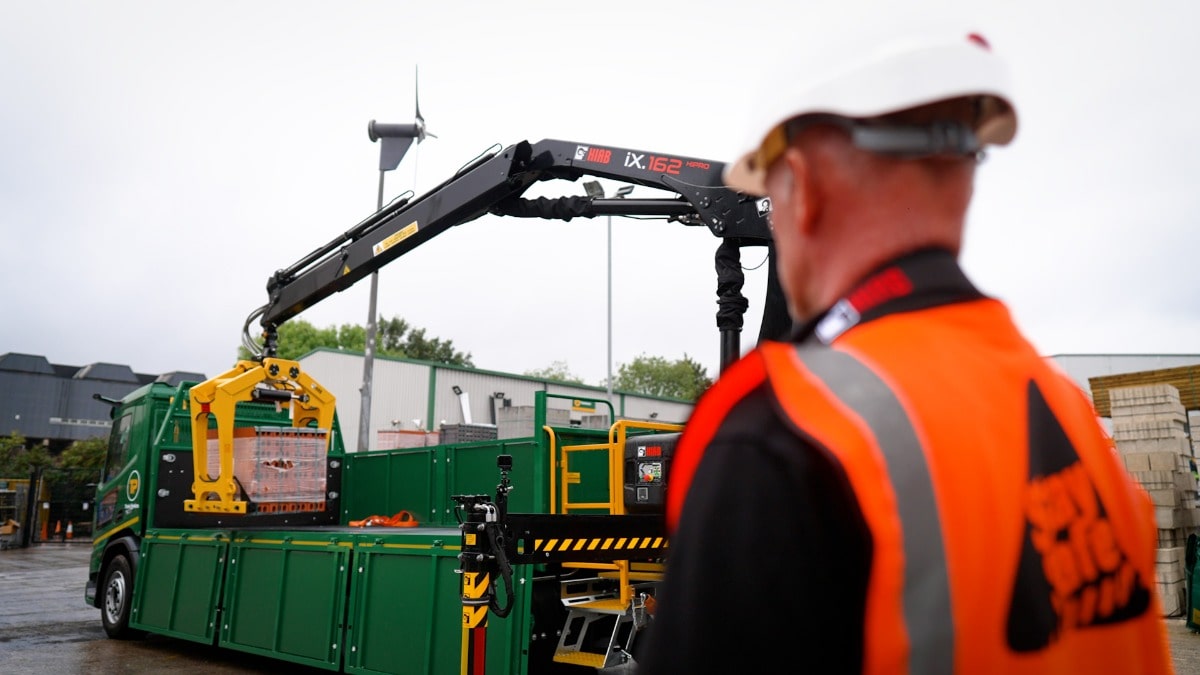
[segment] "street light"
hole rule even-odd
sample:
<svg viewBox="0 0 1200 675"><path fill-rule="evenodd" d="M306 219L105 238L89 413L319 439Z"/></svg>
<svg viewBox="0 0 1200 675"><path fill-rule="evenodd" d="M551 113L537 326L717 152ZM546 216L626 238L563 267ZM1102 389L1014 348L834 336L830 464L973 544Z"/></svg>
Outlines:
<svg viewBox="0 0 1200 675"><path fill-rule="evenodd" d="M414 93L415 115L413 124L378 123L371 119L368 125L368 136L371 142L380 142L379 179L377 198L377 212L382 211L385 172L395 169L414 142L420 144L427 137L438 137L427 131L424 119L419 109L419 84L418 71L414 67ZM369 314L365 332L363 381L360 391L361 397L358 443L357 451L367 450L369 443L373 365L377 328L376 308L378 285L378 271L372 271L369 294Z"/></svg>
<svg viewBox="0 0 1200 675"><path fill-rule="evenodd" d="M613 394L613 378L612 367L613 363L612 350L612 255L612 215L608 213L607 218L607 374L607 399L611 405ZM592 200L604 198L604 190L598 181L588 181L583 184L587 195ZM611 198L622 199L635 188L631 184L618 188Z"/></svg>

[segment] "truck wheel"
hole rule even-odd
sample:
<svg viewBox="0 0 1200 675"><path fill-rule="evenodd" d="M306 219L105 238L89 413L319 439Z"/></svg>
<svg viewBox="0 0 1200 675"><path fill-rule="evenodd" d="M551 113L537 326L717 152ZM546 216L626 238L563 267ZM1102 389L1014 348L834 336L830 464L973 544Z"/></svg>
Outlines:
<svg viewBox="0 0 1200 675"><path fill-rule="evenodd" d="M109 563L105 570L101 600L102 619L105 632L111 639L130 639L143 636L143 632L130 628L129 624L133 594L133 577L128 558L122 554L114 557Z"/></svg>

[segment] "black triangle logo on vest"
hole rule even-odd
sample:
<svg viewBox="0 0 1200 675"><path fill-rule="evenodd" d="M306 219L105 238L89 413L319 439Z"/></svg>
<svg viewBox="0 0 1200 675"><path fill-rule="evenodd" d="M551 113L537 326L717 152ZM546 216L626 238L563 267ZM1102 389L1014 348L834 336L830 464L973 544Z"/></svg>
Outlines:
<svg viewBox="0 0 1200 675"><path fill-rule="evenodd" d="M1063 631L1119 622L1143 614L1149 607L1150 594L1146 586L1112 536L1106 511L1070 440L1033 381L1028 384L1029 456L1029 480L1024 539L1013 589L1007 624L1007 642L1017 652L1037 651L1051 644Z"/></svg>

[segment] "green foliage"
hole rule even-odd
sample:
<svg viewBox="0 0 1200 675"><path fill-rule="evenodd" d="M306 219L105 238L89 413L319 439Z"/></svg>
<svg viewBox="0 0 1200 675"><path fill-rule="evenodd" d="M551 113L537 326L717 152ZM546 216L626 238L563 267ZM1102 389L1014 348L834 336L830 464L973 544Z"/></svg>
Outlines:
<svg viewBox="0 0 1200 675"><path fill-rule="evenodd" d="M98 473L104 468L108 446L108 439L104 437L96 437L91 439L74 442L63 451L56 461L59 468L68 469L75 469L91 471Z"/></svg>
<svg viewBox="0 0 1200 675"><path fill-rule="evenodd" d="M407 321L399 317L394 317L390 319L384 318L379 321L377 328L376 343L379 353L397 354L403 352L405 347L404 337L411 327ZM359 342L365 343L365 328Z"/></svg>
<svg viewBox="0 0 1200 675"><path fill-rule="evenodd" d="M35 467L44 467L52 464L52 460L46 448L41 445L26 448L26 439L16 431L6 437L0 437L0 477L11 478L27 478Z"/></svg>
<svg viewBox="0 0 1200 675"><path fill-rule="evenodd" d="M376 334L376 355L418 359L463 366L473 366L470 354L457 351L451 340L427 336L425 328L415 328L402 318L380 319ZM294 360L318 348L325 348L361 352L365 352L366 336L366 327L355 324L344 324L339 327L331 326L319 328L304 320L294 319L279 326L277 357ZM238 348L238 359L251 359L250 355L243 346Z"/></svg>
<svg viewBox="0 0 1200 675"><path fill-rule="evenodd" d="M659 356L647 356L643 354L632 361L620 365L614 383L616 389L649 395L671 397L692 401L696 400L713 382L702 365L685 354L682 359L671 361Z"/></svg>
<svg viewBox="0 0 1200 675"><path fill-rule="evenodd" d="M576 384L585 384L583 379L572 373L569 369L568 364L564 361L554 361L551 365L544 368L528 370L524 372L525 376Z"/></svg>

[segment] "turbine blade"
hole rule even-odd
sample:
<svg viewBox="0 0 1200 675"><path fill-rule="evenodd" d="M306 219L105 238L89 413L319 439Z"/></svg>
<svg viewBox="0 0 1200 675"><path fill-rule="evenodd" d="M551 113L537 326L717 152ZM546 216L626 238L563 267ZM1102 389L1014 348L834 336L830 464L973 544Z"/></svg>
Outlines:
<svg viewBox="0 0 1200 675"><path fill-rule="evenodd" d="M414 68L414 88L415 116L417 120L423 121L419 106L419 66L415 65Z"/></svg>

